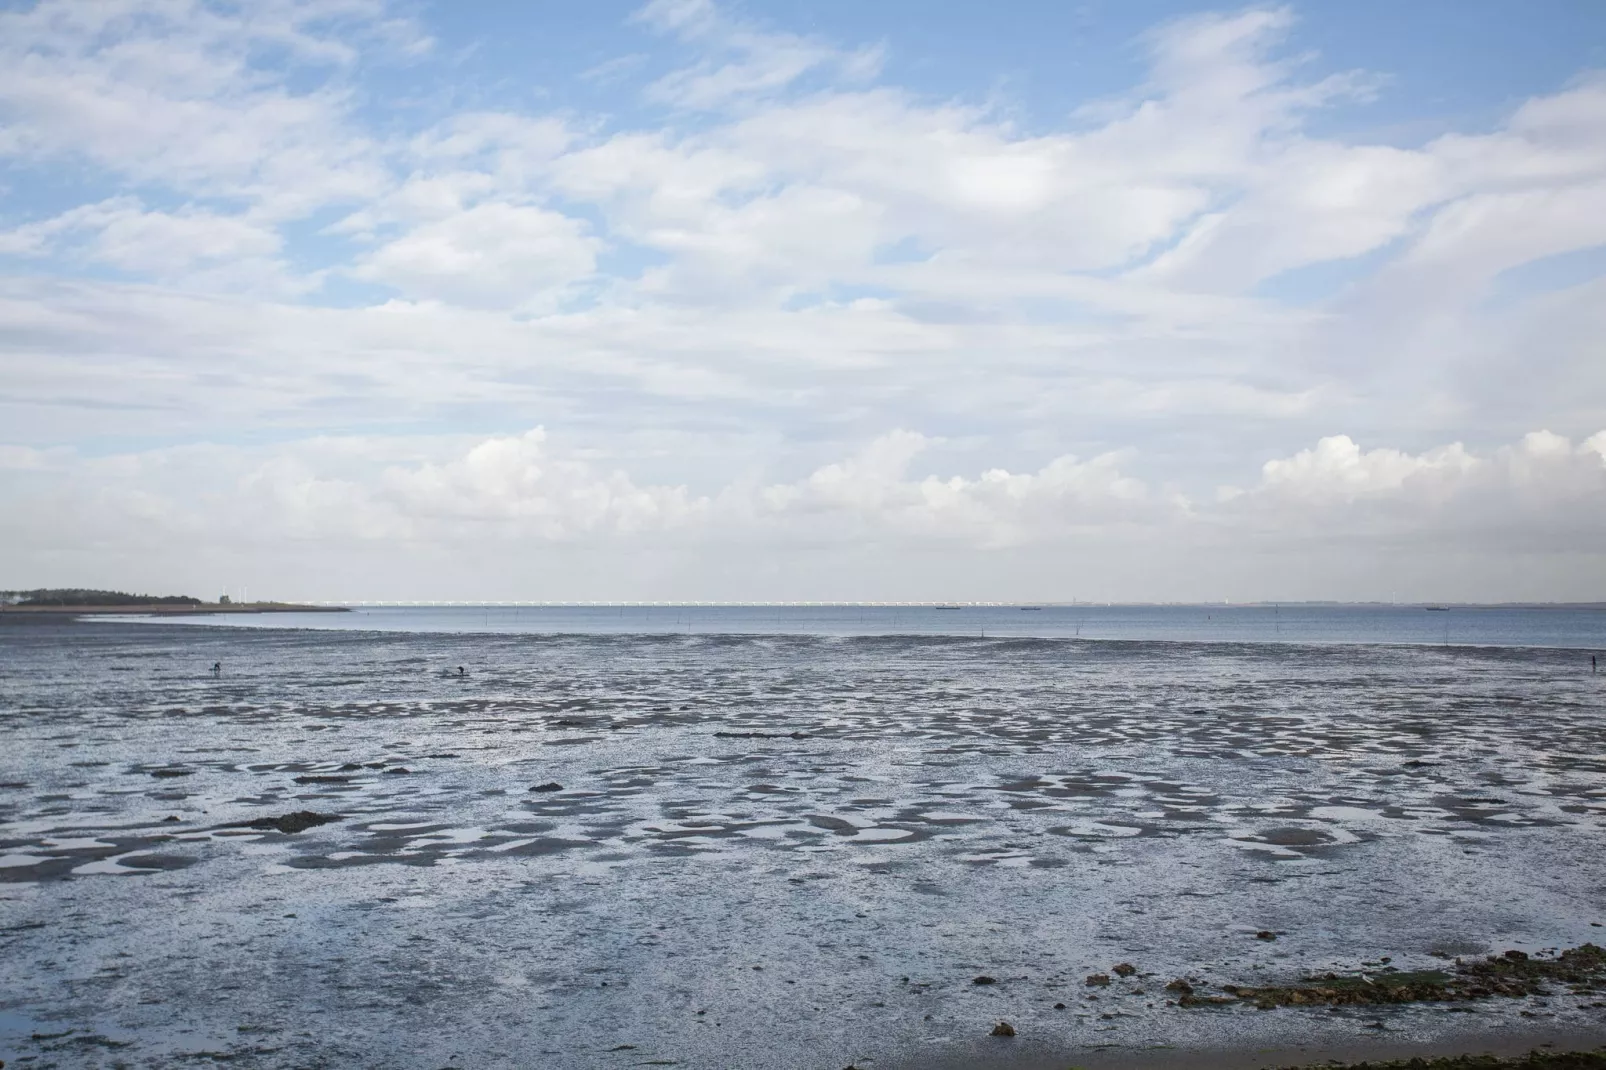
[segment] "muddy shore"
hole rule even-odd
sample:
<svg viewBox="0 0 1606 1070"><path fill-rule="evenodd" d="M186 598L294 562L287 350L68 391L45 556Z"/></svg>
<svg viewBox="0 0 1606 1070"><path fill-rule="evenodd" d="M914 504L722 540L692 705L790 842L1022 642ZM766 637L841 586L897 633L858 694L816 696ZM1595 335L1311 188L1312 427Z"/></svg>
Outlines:
<svg viewBox="0 0 1606 1070"><path fill-rule="evenodd" d="M440 635L220 628L45 618L0 637L0 1005L0 1056L8 1065L153 1069L225 1061L241 1070L312 1067L612 1070L641 1065L778 1070L1067 1070L1252 1070L1440 1054L1590 1049L1606 1042L1593 945L1606 944L1604 692L1567 651L785 637Z"/></svg>

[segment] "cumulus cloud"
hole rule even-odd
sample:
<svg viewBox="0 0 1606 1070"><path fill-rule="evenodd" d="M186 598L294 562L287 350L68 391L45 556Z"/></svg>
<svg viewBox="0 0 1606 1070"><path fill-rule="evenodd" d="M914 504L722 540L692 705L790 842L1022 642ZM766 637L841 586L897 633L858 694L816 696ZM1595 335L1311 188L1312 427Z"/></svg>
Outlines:
<svg viewBox="0 0 1606 1070"><path fill-rule="evenodd" d="M1543 551L1600 556L1599 532L1606 529L1606 431L1575 444L1565 437L1540 429L1514 443L1480 454L1457 442L1415 454L1385 447L1365 449L1347 436L1330 436L1288 458L1265 462L1259 483L1246 493L1224 492L1223 521L1286 540L1315 537L1325 541L1354 540L1444 548L1475 548L1487 553ZM1588 581L1575 597L1589 597Z"/></svg>
<svg viewBox="0 0 1606 1070"><path fill-rule="evenodd" d="M856 529L987 547L998 547L1141 520L1152 522L1177 503L1154 503L1149 487L1119 471L1120 454L1110 453L1082 462L1073 456L1058 456L1035 473L1012 473L1002 468L990 468L973 477L928 475L912 479L908 469L933 442L919 433L899 429L874 440L849 459L821 467L799 482L765 487L760 500L769 516L795 520L821 519L837 539ZM844 531L843 519L856 525Z"/></svg>
<svg viewBox="0 0 1606 1070"><path fill-rule="evenodd" d="M492 438L477 444L459 458L443 464L427 463L414 468L388 468L381 477L381 494L404 515L422 520L513 522L519 530L558 540L596 532L628 534L685 526L707 512L707 500L689 496L685 487L639 486L621 471L600 472L582 460L551 456L545 445L545 431L537 428L521 436Z"/></svg>
<svg viewBox="0 0 1606 1070"><path fill-rule="evenodd" d="M1290 458L1267 461L1262 471L1262 487L1266 492L1299 499L1352 501L1359 498L1398 494L1410 483L1414 490L1424 484L1452 485L1480 463L1459 442L1417 456L1384 447L1364 452L1348 435L1322 438L1313 449L1304 450Z"/></svg>
<svg viewBox="0 0 1606 1070"><path fill-rule="evenodd" d="M293 562L330 578L344 597L453 597L451 583L472 581L507 598L536 577L550 597L632 597L631 582L664 597L913 597L932 577L910 562L963 560L966 582L981 576L999 597L1199 597L1233 575L1243 597L1320 597L1321 576L1365 574L1386 593L1455 562L1461 597L1589 598L1606 560L1598 535L1606 521L1606 430L1578 443L1541 430L1505 446L1475 451L1455 442L1414 453L1333 436L1264 466L1256 483L1210 500L1189 500L1166 483L1130 474L1145 461L1140 451L1057 457L1024 472L998 466L956 473L936 457L945 443L911 430L890 431L794 480L739 478L701 490L647 478L537 430L478 439L352 436L265 447L184 446L99 457L12 447L0 451L9 489L0 535L23 559L108 569L129 563L211 583L214 562L250 558L266 580ZM408 561L438 563L442 583L417 585ZM1518 561L1526 593L1511 586Z"/></svg>
<svg viewBox="0 0 1606 1070"><path fill-rule="evenodd" d="M1549 529L1560 514L1584 509L1590 522L1606 512L1606 430L1577 444L1545 430L1481 454L1457 442L1415 453L1384 447L1365 449L1348 436L1330 436L1291 456L1267 461L1248 490L1223 487L1214 504L1195 502L1123 469L1142 460L1136 450L1115 451L1084 460L1065 454L1023 473L996 466L971 474L941 474L927 457L941 442L915 431L897 430L872 438L851 454L792 481L739 481L698 494L684 486L646 482L571 447L554 449L544 428L472 441L439 438L421 455L413 439L360 437L319 440L274 450L221 450L233 483L204 487L207 511L226 503L219 516L251 515L249 526L270 537L274 531L356 538L405 537L463 544L494 531L541 540L566 540L598 534L630 537L738 526L784 541L797 532L836 541L892 535L996 549L1088 532L1185 532L1196 524L1257 526L1272 517L1279 530L1309 530L1361 524L1389 537L1482 516L1480 525ZM194 513L184 489L214 450L194 446L86 459L64 452L5 447L0 463L12 469L54 473L90 498L113 486L146 502L171 497L161 511L176 517Z"/></svg>

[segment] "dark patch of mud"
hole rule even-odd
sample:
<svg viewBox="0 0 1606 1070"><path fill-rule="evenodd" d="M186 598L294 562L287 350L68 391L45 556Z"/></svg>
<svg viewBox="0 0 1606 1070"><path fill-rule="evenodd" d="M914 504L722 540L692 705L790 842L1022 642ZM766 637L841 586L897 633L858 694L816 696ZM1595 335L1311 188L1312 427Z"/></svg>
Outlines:
<svg viewBox="0 0 1606 1070"><path fill-rule="evenodd" d="M146 854L125 855L117 859L118 864L128 868L148 870L176 870L189 867L197 862L195 858L179 855L150 853Z"/></svg>

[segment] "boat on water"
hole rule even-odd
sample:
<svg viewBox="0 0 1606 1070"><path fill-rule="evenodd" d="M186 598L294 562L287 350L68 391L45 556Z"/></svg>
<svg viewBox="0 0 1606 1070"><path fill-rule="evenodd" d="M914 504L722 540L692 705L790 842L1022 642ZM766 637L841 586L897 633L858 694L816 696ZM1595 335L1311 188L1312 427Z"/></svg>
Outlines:
<svg viewBox="0 0 1606 1070"><path fill-rule="evenodd" d="M1450 607L1443 606L1430 605L1424 607L1427 611L1448 612Z"/></svg>
<svg viewBox="0 0 1606 1070"><path fill-rule="evenodd" d="M1021 606L1017 608L1021 611L1041 611L1042 607L1040 606Z"/></svg>

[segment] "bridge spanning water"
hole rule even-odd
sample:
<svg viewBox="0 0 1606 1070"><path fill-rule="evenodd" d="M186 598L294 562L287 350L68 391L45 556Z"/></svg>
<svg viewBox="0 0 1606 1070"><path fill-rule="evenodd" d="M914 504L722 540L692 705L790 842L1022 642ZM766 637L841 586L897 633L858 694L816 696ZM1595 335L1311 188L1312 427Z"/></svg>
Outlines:
<svg viewBox="0 0 1606 1070"><path fill-rule="evenodd" d="M859 608L881 607L942 608L1089 605L1085 603L999 601L701 601L679 600L653 601L526 601L491 600L448 601L432 600L350 600L344 601L309 601L301 604L360 608L495 607L563 608L671 608L694 607L725 608L782 608L786 607Z"/></svg>

